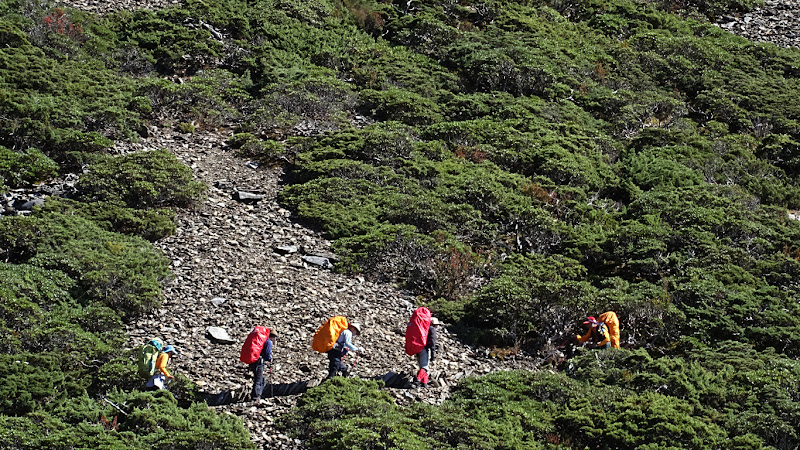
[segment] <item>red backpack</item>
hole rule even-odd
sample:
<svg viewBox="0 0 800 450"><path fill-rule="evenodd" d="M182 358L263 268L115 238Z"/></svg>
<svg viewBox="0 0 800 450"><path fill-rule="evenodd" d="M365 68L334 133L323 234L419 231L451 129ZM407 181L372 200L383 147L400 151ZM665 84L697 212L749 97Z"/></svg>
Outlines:
<svg viewBox="0 0 800 450"><path fill-rule="evenodd" d="M431 323L431 312L425 307L418 307L413 313L410 321L407 326L405 337L405 351L407 355L415 355L423 350L426 344L428 331Z"/></svg>
<svg viewBox="0 0 800 450"><path fill-rule="evenodd" d="M259 358L270 332L268 328L261 326L255 326L246 339L240 351L240 361L246 364L251 364L256 362Z"/></svg>

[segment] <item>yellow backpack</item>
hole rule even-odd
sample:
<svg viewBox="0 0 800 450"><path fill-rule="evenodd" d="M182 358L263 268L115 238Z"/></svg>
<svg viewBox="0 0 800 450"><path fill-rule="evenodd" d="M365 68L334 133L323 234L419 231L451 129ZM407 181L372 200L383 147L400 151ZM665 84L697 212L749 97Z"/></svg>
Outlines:
<svg viewBox="0 0 800 450"><path fill-rule="evenodd" d="M602 313L598 317L598 321L603 323L607 326L611 344L611 348L620 348L620 326L618 318L615 312L611 311Z"/></svg>
<svg viewBox="0 0 800 450"><path fill-rule="evenodd" d="M343 316L335 316L335 317L328 319L314 334L312 342L312 349L318 352L323 353L330 351L334 346L341 332L347 329L349 325L347 319Z"/></svg>

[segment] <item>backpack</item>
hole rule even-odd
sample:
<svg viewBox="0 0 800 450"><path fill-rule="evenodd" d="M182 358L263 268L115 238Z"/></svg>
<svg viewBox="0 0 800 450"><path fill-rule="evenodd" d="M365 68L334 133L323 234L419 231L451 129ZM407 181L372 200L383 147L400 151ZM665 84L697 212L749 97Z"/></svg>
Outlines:
<svg viewBox="0 0 800 450"><path fill-rule="evenodd" d="M137 370L140 377L148 379L156 373L156 362L159 354L163 346L163 342L157 338L153 338L140 348L137 360Z"/></svg>
<svg viewBox="0 0 800 450"><path fill-rule="evenodd" d="M618 318L615 312L611 311L607 311L598 316L598 321L603 322L607 326L611 344L611 348L620 348L620 327Z"/></svg>
<svg viewBox="0 0 800 450"><path fill-rule="evenodd" d="M335 316L335 317L328 319L314 334L312 342L312 349L318 352L323 353L330 351L334 346L341 332L347 329L349 324L346 318L342 316Z"/></svg>
<svg viewBox="0 0 800 450"><path fill-rule="evenodd" d="M418 307L413 313L410 321L407 326L405 337L405 351L407 355L415 355L423 350L426 347L428 331L430 327L431 319L431 313L427 307Z"/></svg>
<svg viewBox="0 0 800 450"><path fill-rule="evenodd" d="M268 328L261 326L256 326L248 335L240 351L240 361L246 364L251 364L256 362L259 358L267 339L269 338L270 331Z"/></svg>

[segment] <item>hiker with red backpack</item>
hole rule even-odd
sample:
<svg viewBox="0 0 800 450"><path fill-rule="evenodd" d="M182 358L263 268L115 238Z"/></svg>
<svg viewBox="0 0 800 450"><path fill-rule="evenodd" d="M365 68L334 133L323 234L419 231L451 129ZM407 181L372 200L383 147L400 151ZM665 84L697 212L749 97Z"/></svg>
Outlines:
<svg viewBox="0 0 800 450"><path fill-rule="evenodd" d="M155 372L151 377L146 384L146 388L153 390L165 389L165 384L166 380L171 380L175 378L167 369L167 365L171 357L178 354L177 350L171 345L167 345L158 355L155 365Z"/></svg>
<svg viewBox="0 0 800 450"><path fill-rule="evenodd" d="M415 378L412 384L415 387L426 387L429 382L429 363L433 361L435 356L436 338L436 331L439 324L438 318L432 317L428 308L420 307L413 312L410 320L407 326L405 338L405 351L408 355L416 357L418 363L419 369Z"/></svg>
<svg viewBox="0 0 800 450"><path fill-rule="evenodd" d="M256 326L249 334L245 341L240 352L240 360L248 365L249 370L253 372L253 386L249 396L249 401L256 401L261 398L266 382L264 375L264 369L266 362L272 362L273 358L272 352L278 336L276 332L263 326Z"/></svg>

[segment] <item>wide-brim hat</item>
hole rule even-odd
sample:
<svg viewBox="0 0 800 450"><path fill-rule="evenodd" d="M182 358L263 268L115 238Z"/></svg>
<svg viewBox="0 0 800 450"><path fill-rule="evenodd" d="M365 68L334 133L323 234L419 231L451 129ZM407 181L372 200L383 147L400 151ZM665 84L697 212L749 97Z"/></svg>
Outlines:
<svg viewBox="0 0 800 450"><path fill-rule="evenodd" d="M431 320L431 325L434 326L438 326L441 322L436 317L432 317Z"/></svg>
<svg viewBox="0 0 800 450"><path fill-rule="evenodd" d="M361 326L360 324L356 322L353 322L349 324L349 326L354 328L358 333L359 334L361 334Z"/></svg>

